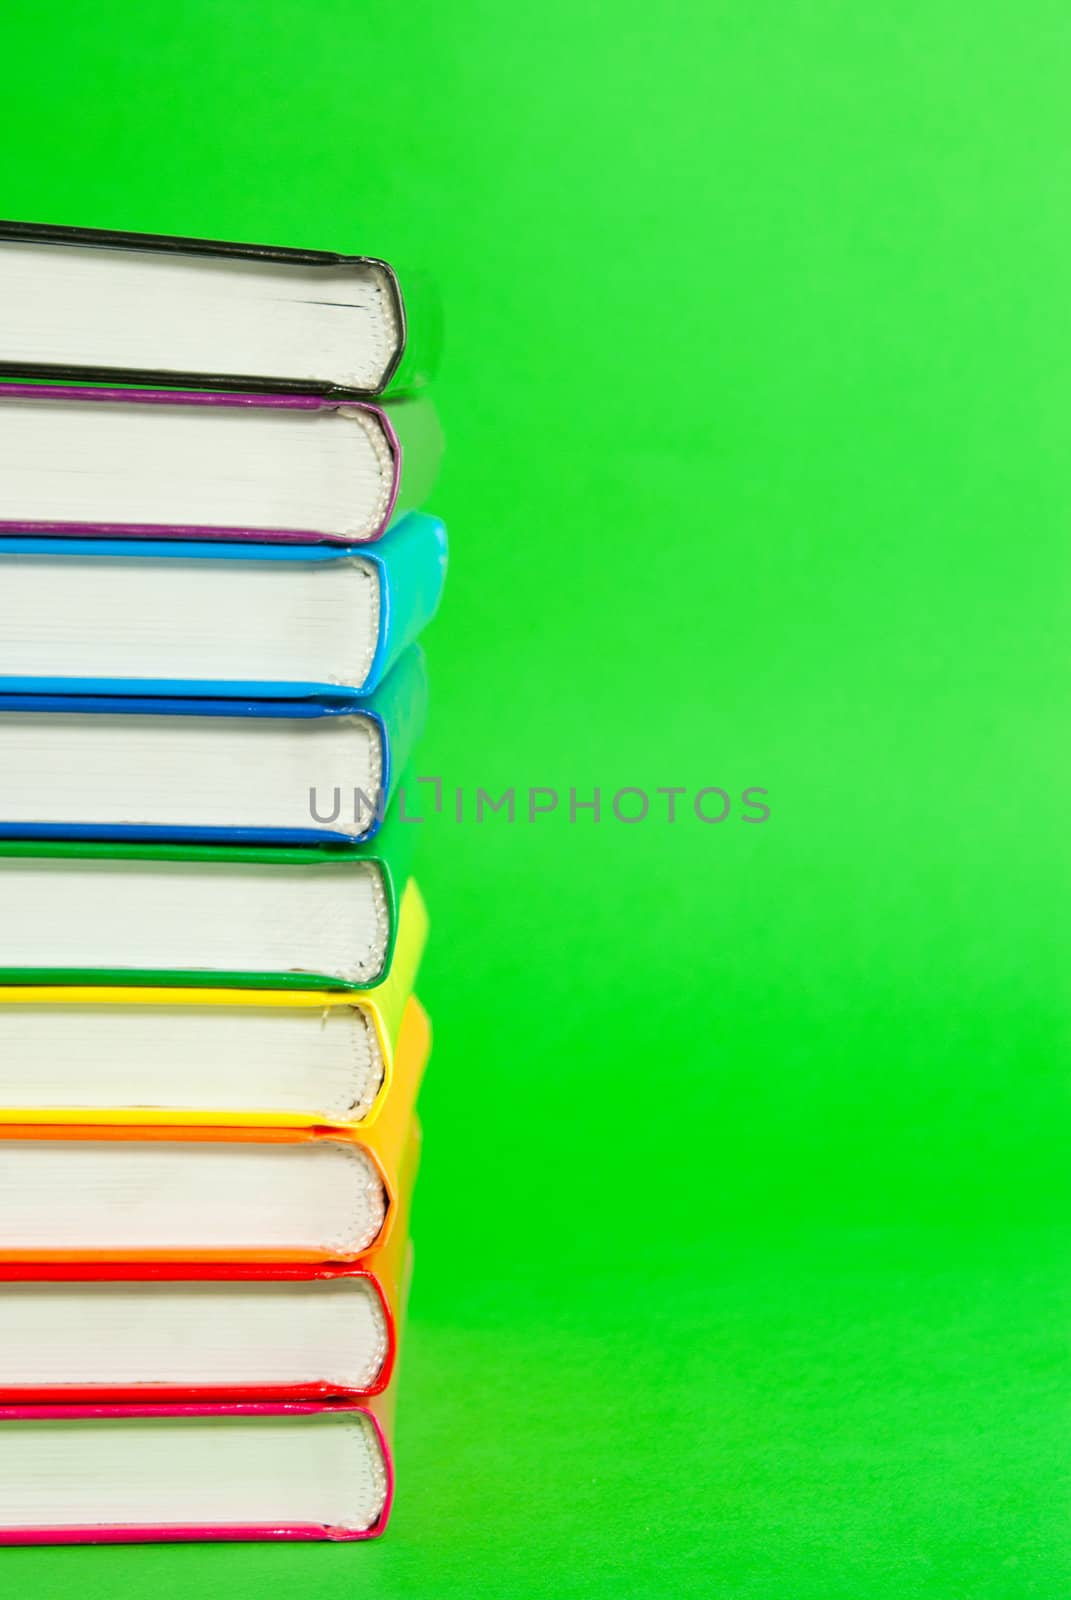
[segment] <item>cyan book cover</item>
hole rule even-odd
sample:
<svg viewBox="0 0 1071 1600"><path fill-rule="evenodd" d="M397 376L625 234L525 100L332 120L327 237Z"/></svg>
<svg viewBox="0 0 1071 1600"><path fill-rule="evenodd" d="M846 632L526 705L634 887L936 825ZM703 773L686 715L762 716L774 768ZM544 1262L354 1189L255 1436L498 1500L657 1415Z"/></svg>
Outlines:
<svg viewBox="0 0 1071 1600"><path fill-rule="evenodd" d="M43 625L26 648L29 672L0 674L0 693L28 694L308 700L343 705L359 702L375 691L406 649L415 641L437 612L445 581L448 556L447 534L442 520L421 512L411 512L392 526L376 545L348 546L220 541L74 539L20 535L0 536L0 585L8 563L27 559L62 565L69 563L314 563L327 567L357 560L376 569L380 600L370 667L357 685L323 681L169 678L147 676L71 677L50 673L50 650Z"/></svg>

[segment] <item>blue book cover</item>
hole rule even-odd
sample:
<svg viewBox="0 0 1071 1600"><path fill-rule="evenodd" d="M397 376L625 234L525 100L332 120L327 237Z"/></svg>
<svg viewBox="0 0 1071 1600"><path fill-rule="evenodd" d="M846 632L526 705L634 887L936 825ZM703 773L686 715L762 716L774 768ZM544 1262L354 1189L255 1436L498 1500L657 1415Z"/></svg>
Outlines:
<svg viewBox="0 0 1071 1600"><path fill-rule="evenodd" d="M312 695L293 699L214 695L152 697L89 692L74 694L0 691L0 751L8 741L8 759L0 761L0 840L59 840L159 844L222 844L232 846L350 845L374 838L422 730L427 709L427 677L422 649L413 643L371 696L350 701ZM205 729L207 719L268 720L298 730L319 722L328 733L359 728L375 752L376 783L319 787L311 781L315 759L284 796L292 820L285 825L128 820L163 794L166 800L190 792L183 769L190 731ZM236 804L237 783L226 776L244 771L241 751L214 741L207 747L224 758L212 765L219 805ZM128 724L124 770L108 774L102 738L129 718L153 718L152 740L141 744L143 725ZM99 814L100 775L120 798L115 819L87 821L79 806L92 784ZM172 721L177 735L162 763L160 738ZM37 821L13 812L26 809L29 794ZM250 764L243 781L257 784L257 770ZM165 788L168 771L180 774L174 788Z"/></svg>
<svg viewBox="0 0 1071 1600"><path fill-rule="evenodd" d="M26 664L27 671L0 671L0 694L102 698L126 697L308 701L319 707L363 705L434 616L442 594L447 564L447 533L439 518L413 511L398 521L375 545L346 546L0 536L0 662ZM66 647L77 654L85 637L97 660L109 653L109 628L118 633L124 617L109 619L99 600L119 604L120 577L176 578L183 566L203 573L205 563L218 564L230 580L255 563L270 563L281 575L302 563L324 573L356 562L376 575L378 591L367 665L359 682L351 682L343 671L317 679L126 675L59 676L48 671L56 624L48 606L51 576L77 579L73 592L67 584L68 603L75 607L78 637ZM234 627L240 615L255 631L258 617L239 584L226 592ZM174 583L149 584L162 621L178 589ZM138 620L148 660L154 647L152 618L142 612ZM122 652L125 664L138 649L137 639ZM271 637L261 640L262 652L270 656ZM316 626L298 610L295 622ZM81 590L85 595L83 613L76 613Z"/></svg>

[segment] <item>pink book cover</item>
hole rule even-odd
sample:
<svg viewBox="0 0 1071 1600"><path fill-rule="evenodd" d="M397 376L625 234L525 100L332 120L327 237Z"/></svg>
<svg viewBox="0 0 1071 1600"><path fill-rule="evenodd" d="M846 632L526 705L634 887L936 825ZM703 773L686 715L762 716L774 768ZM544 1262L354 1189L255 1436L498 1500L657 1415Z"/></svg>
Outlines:
<svg viewBox="0 0 1071 1600"><path fill-rule="evenodd" d="M390 463L389 479L376 525L356 541L315 527L269 527L153 522L149 521L35 520L4 517L0 507L0 535L152 540L247 541L254 543L324 543L342 545L375 542L395 518L422 505L437 473L443 443L431 401L425 398L392 401L389 410L369 402L296 394L207 392L175 390L33 385L2 383L0 387L0 429L3 425L3 405L14 403L38 406L74 405L89 408L135 405L160 409L176 408L284 412L360 412L378 425Z"/></svg>
<svg viewBox="0 0 1071 1600"><path fill-rule="evenodd" d="M161 1523L23 1526L0 1528L0 1546L219 1541L317 1541L354 1542L378 1537L386 1527L392 1505L394 1485L393 1465L387 1435L393 1411L387 1396L357 1404L342 1402L292 1403L249 1403L233 1405L25 1405L0 1407L0 1430L8 1423L29 1422L67 1424L83 1421L142 1418L296 1416L343 1412L368 1419L381 1455L386 1484L383 1506L373 1525L363 1530L312 1522L276 1523L217 1523L207 1524Z"/></svg>

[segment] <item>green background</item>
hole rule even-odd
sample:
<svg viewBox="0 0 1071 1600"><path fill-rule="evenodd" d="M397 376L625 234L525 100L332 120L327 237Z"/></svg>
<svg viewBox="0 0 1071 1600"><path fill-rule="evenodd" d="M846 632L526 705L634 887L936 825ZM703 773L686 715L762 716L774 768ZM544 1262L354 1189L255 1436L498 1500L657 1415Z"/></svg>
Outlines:
<svg viewBox="0 0 1071 1600"><path fill-rule="evenodd" d="M662 821L428 822L420 843L435 931L422 988L437 1026L417 1223L419 1258L399 1420L400 1495L392 1531L376 1548L173 1548L5 1553L6 1582L27 1594L380 1596L706 1596L796 1600L1060 1595L1071 1585L1067 1516L1068 756L1071 301L1071 16L1062 0L613 4L293 0L7 4L0 25L5 75L2 212L20 218L374 251L431 267L443 288L449 335L438 392L451 447L437 505L454 534L449 600L429 639L435 707L422 768L451 786L704 787L769 789L769 823Z"/></svg>

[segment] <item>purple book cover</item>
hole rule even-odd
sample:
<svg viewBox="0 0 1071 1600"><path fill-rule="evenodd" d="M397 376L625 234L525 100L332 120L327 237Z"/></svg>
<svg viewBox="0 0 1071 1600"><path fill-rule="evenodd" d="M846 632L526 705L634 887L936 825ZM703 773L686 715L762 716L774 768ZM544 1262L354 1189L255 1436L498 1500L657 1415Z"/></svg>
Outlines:
<svg viewBox="0 0 1071 1600"><path fill-rule="evenodd" d="M256 543L370 543L382 536L394 518L421 505L435 478L442 449L441 431L430 400L423 398L396 400L388 409L366 401L280 393L201 392L178 390L26 385L0 383L0 433L4 425L4 406L14 402L46 406L58 403L97 406L125 405L306 412L361 411L379 426L390 464L382 510L372 530L358 537L310 526L288 527L177 522L24 519L0 517L0 534L23 534L55 537L249 541Z"/></svg>

